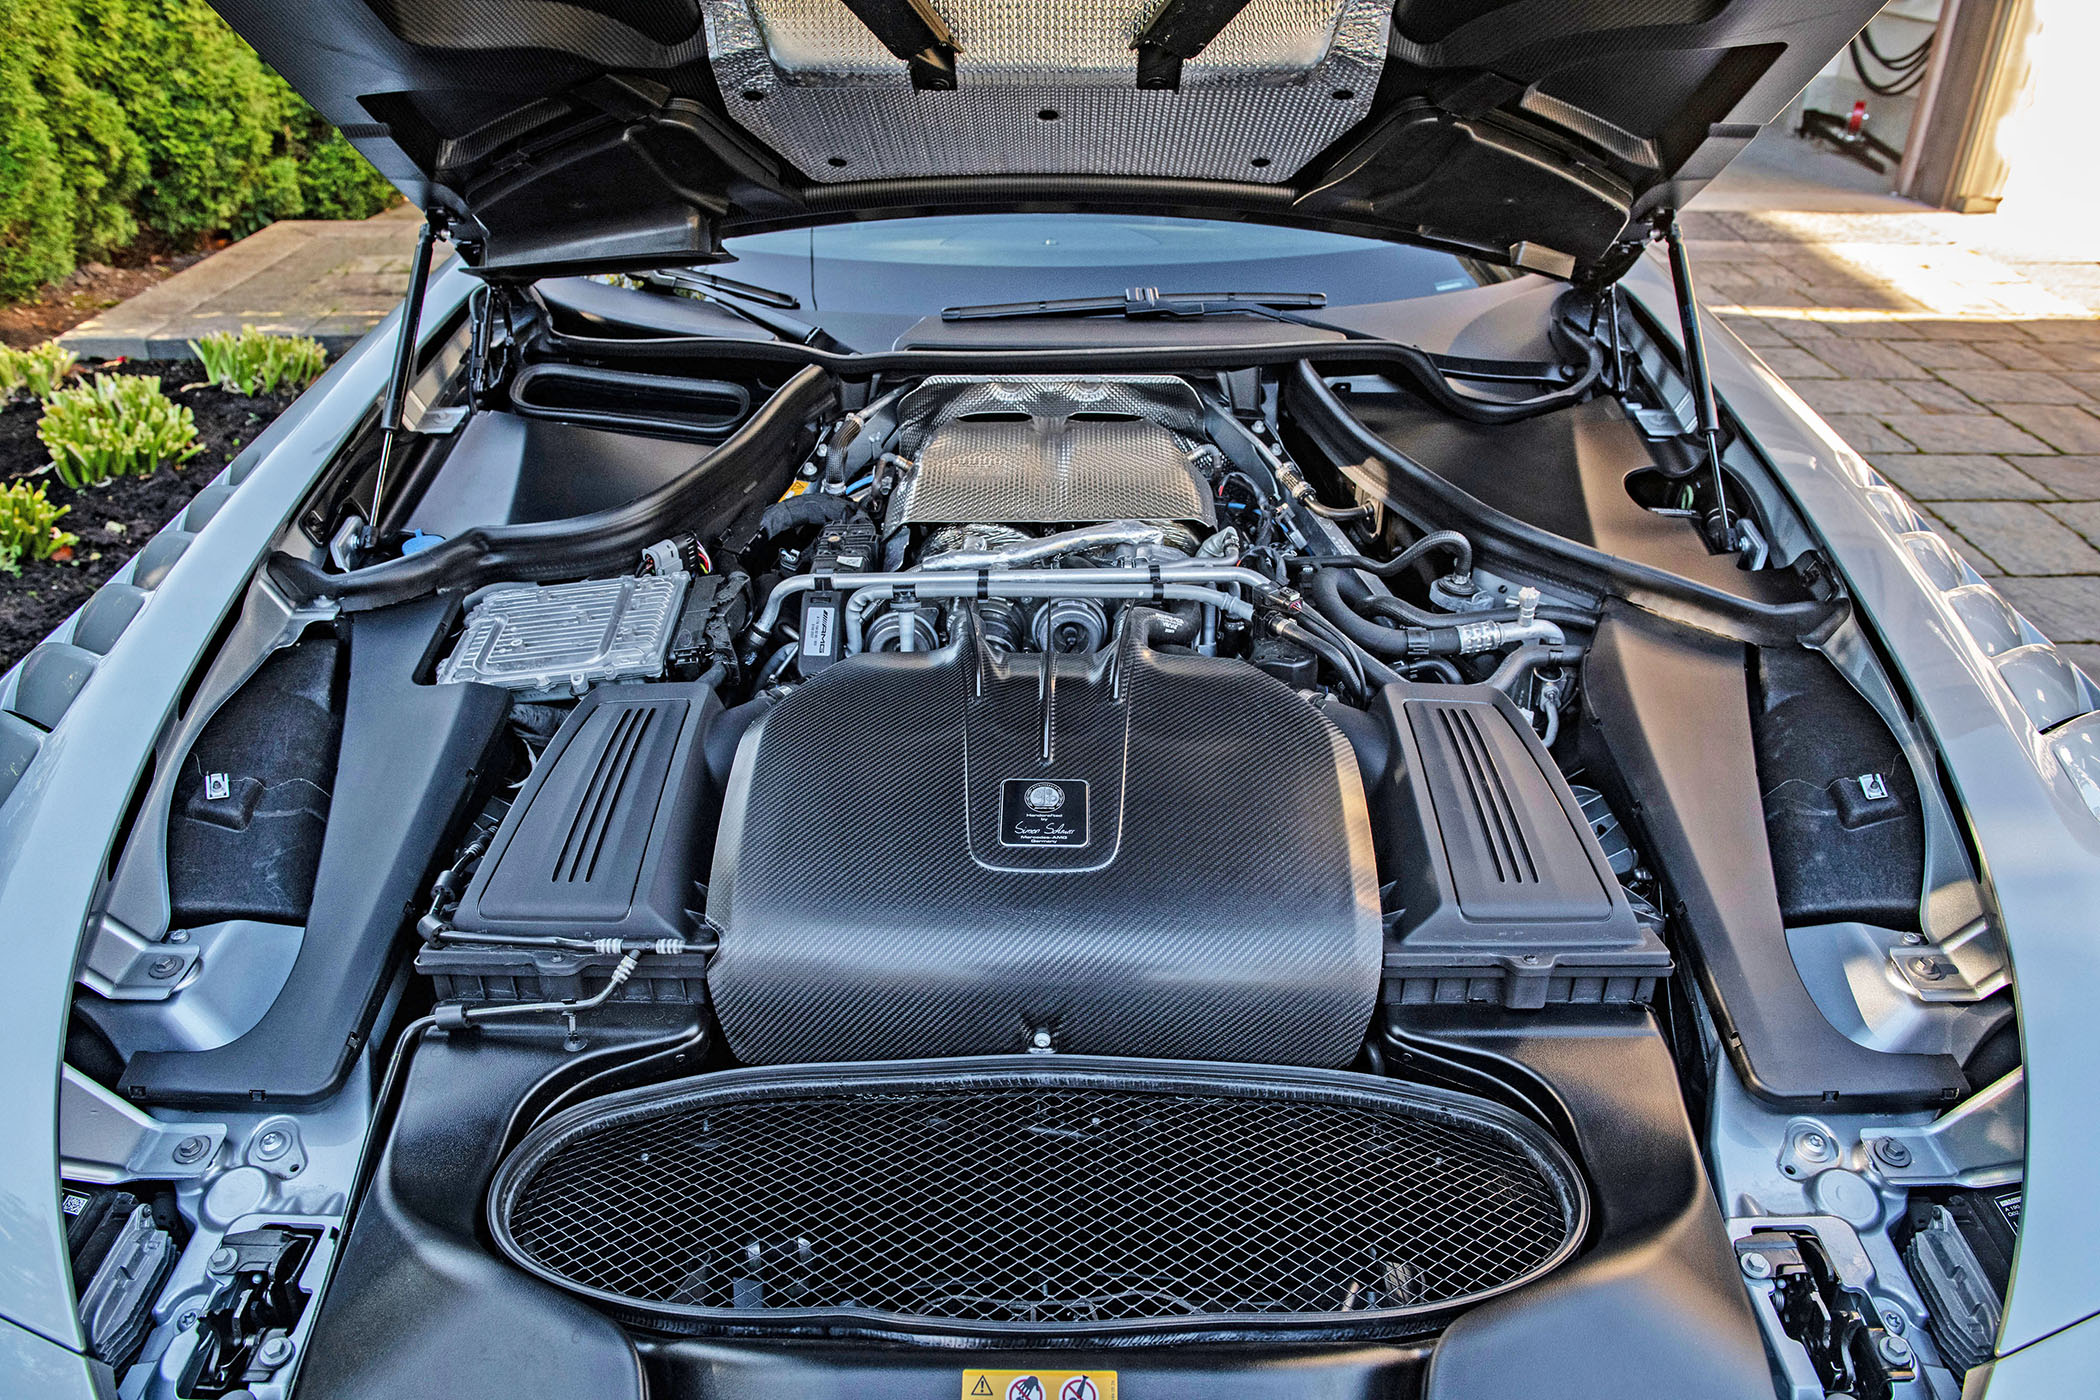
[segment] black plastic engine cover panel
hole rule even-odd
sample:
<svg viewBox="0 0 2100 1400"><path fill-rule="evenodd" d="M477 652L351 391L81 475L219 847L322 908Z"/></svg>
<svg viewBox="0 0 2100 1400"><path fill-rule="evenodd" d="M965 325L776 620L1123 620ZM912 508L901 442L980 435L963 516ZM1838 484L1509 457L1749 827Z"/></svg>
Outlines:
<svg viewBox="0 0 2100 1400"><path fill-rule="evenodd" d="M934 653L862 655L833 666L781 703L743 739L724 804L707 911L720 936L708 987L730 1048L747 1064L1007 1053L1036 1046L1041 1032L1058 1051L1333 1066L1353 1058L1368 1027L1380 975L1380 922L1372 841L1355 757L1336 727L1287 687L1240 661L1154 653L1129 635L1097 655L999 656L964 640Z"/></svg>
<svg viewBox="0 0 2100 1400"><path fill-rule="evenodd" d="M708 726L723 709L710 684L690 683L597 685L573 708L515 800L452 918L458 928L484 933L656 939L690 935L710 794L703 744Z"/></svg>
<svg viewBox="0 0 2100 1400"><path fill-rule="evenodd" d="M1646 1001L1673 964L1662 940L1638 920L1564 778L1509 698L1489 687L1397 684L1384 688L1375 711L1392 733L1392 768L1373 795L1396 937L1386 953L1388 1004L1492 1002L1518 1009L1536 1009L1549 1003Z"/></svg>

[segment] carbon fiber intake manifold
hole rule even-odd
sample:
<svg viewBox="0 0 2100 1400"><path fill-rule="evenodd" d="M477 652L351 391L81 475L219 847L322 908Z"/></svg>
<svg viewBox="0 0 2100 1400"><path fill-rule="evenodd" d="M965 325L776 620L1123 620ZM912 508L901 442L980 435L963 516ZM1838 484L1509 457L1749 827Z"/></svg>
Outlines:
<svg viewBox="0 0 2100 1400"><path fill-rule="evenodd" d="M1356 760L1338 729L1286 685L1239 661L1153 652L1133 626L1100 653L1005 656L980 646L967 619L955 644L933 653L859 655L829 668L780 703L741 741L723 809L706 913L720 934L708 988L731 1050L746 1064L1054 1051L1333 1066L1348 1063L1363 1041L1380 983L1381 925L1372 837Z"/></svg>

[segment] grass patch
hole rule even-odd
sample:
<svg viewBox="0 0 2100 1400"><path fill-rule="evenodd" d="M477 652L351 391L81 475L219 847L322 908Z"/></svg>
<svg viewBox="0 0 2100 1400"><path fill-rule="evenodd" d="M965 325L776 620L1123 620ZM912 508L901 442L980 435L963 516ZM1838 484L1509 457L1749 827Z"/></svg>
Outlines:
<svg viewBox="0 0 2100 1400"><path fill-rule="evenodd" d="M54 472L75 490L119 476L148 476L162 465L181 462L201 450L193 413L163 395L158 377L97 375L90 383L58 391L47 400L37 433L50 455Z"/></svg>
<svg viewBox="0 0 2100 1400"><path fill-rule="evenodd" d="M49 341L22 351L0 345L0 402L24 390L37 399L48 399L61 387L74 368L78 358L69 350L63 349L54 341Z"/></svg>
<svg viewBox="0 0 2100 1400"><path fill-rule="evenodd" d="M47 501L42 483L35 486L17 479L0 490L0 573L15 575L20 573L22 558L47 559L77 544L77 536L56 527L56 522L70 508Z"/></svg>
<svg viewBox="0 0 2100 1400"><path fill-rule="evenodd" d="M216 332L189 343L206 370L207 382L231 392L249 396L303 390L324 371L327 359L325 348L313 338L272 335L247 326L238 333Z"/></svg>

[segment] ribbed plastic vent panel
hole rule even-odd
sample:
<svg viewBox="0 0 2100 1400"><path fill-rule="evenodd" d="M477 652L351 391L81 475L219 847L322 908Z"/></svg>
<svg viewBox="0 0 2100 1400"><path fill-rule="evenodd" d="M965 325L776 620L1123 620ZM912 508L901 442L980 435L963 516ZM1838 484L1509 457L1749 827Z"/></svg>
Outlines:
<svg viewBox="0 0 2100 1400"><path fill-rule="evenodd" d="M525 1269L630 1313L744 1327L846 1314L906 1330L1064 1332L1319 1322L1377 1324L1421 1319L1509 1289L1554 1268L1580 1240L1585 1207L1575 1170L1542 1133L1484 1102L1324 1071L1167 1066L1061 1057L1057 1066L1034 1060L742 1071L616 1096L571 1111L533 1133L500 1171L491 1194L495 1238Z"/></svg>
<svg viewBox="0 0 2100 1400"><path fill-rule="evenodd" d="M1503 883L1539 883L1538 865L1525 834L1524 823L1491 754L1474 707L1452 706L1435 710L1439 726L1453 754L1470 800L1467 812L1491 864L1495 878Z"/></svg>
<svg viewBox="0 0 2100 1400"><path fill-rule="evenodd" d="M559 852L553 878L567 883L588 882L594 877L619 800L635 765L637 753L657 714L653 709L637 705L618 710L601 764L592 776L583 799L574 812L569 832Z"/></svg>

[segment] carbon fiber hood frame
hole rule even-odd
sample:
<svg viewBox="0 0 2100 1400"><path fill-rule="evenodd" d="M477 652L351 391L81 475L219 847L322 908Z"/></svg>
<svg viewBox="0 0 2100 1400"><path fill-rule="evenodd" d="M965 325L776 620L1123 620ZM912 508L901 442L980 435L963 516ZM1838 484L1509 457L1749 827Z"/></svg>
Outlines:
<svg viewBox="0 0 2100 1400"><path fill-rule="evenodd" d="M1089 0L1036 6L991 0L585 0L524 6L493 0L214 0L237 30L419 206L446 208L471 265L504 277L714 261L726 233L892 215L1047 207L1263 220L1425 243L1557 275L1616 278L1635 256L1652 215L1682 207L1874 15L1880 0Z"/></svg>

